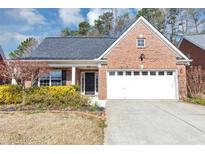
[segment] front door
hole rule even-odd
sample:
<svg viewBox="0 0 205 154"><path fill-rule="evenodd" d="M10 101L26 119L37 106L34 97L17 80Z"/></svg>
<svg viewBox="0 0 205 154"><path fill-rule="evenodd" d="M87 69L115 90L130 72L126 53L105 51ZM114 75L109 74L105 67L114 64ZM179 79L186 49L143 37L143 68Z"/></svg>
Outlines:
<svg viewBox="0 0 205 154"><path fill-rule="evenodd" d="M85 94L88 95L94 95L95 93L95 73L93 72L86 72L85 75Z"/></svg>

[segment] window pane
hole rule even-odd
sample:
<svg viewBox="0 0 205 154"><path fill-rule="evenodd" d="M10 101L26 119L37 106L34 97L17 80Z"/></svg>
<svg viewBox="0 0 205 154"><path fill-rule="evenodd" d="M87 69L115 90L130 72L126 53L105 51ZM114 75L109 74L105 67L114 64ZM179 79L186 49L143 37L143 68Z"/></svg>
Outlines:
<svg viewBox="0 0 205 154"><path fill-rule="evenodd" d="M134 71L134 75L136 76L140 75L140 72L136 71Z"/></svg>
<svg viewBox="0 0 205 154"><path fill-rule="evenodd" d="M62 80L62 71L52 71L51 74L51 79L54 80Z"/></svg>
<svg viewBox="0 0 205 154"><path fill-rule="evenodd" d="M122 76L124 74L122 73L124 72L120 71L116 73L118 74L116 75Z"/></svg>
<svg viewBox="0 0 205 154"><path fill-rule="evenodd" d="M62 71L60 70L55 70L57 71L52 71L51 74L51 85L53 86L57 86L62 85Z"/></svg>
<svg viewBox="0 0 205 154"><path fill-rule="evenodd" d="M143 75L148 75L148 72L147 71L143 71L142 74Z"/></svg>
<svg viewBox="0 0 205 154"><path fill-rule="evenodd" d="M140 47L144 47L145 45L145 39L137 39L137 46Z"/></svg>
<svg viewBox="0 0 205 154"><path fill-rule="evenodd" d="M113 72L109 72L110 77L111 76L114 76L115 74L115 72L111 71Z"/></svg>
<svg viewBox="0 0 205 154"><path fill-rule="evenodd" d="M130 71L126 71L126 75L130 76L131 74L131 72Z"/></svg>
<svg viewBox="0 0 205 154"><path fill-rule="evenodd" d="M48 76L41 77L40 80L40 86L49 86L50 75L46 75Z"/></svg>
<svg viewBox="0 0 205 154"><path fill-rule="evenodd" d="M160 71L159 70L158 75L162 75L163 76L164 75L164 71Z"/></svg>
<svg viewBox="0 0 205 154"><path fill-rule="evenodd" d="M155 76L156 74L156 72L155 71L151 71L150 74L151 76Z"/></svg>
<svg viewBox="0 0 205 154"><path fill-rule="evenodd" d="M63 70L62 73L62 85L66 85L66 70Z"/></svg>
<svg viewBox="0 0 205 154"><path fill-rule="evenodd" d="M49 86L49 80L40 80L40 86Z"/></svg>
<svg viewBox="0 0 205 154"><path fill-rule="evenodd" d="M173 72L172 71L167 71L167 75L171 75L169 76L173 75Z"/></svg>

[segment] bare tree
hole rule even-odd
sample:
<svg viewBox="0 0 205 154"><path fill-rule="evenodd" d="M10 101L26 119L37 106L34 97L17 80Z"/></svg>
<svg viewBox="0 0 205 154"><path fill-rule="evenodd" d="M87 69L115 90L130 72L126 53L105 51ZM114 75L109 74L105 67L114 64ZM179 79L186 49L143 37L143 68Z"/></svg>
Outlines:
<svg viewBox="0 0 205 154"><path fill-rule="evenodd" d="M14 79L15 79L16 83L22 87L24 90L25 88L25 82L27 81L31 81L32 83L32 84L39 78L48 74L51 70L51 69L46 62L29 61L15 60L7 60L0 63L0 77L2 77L9 80Z"/></svg>
<svg viewBox="0 0 205 154"><path fill-rule="evenodd" d="M205 69L203 69L203 68L199 66L194 66L196 67L190 67L187 71L187 85L188 91L191 96L195 98L204 98L205 96L204 97L205 89Z"/></svg>

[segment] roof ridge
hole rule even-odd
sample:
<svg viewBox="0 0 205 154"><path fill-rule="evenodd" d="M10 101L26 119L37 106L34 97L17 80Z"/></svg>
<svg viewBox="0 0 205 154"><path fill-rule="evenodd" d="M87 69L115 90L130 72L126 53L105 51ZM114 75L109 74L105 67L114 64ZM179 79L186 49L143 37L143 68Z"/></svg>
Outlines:
<svg viewBox="0 0 205 154"><path fill-rule="evenodd" d="M60 36L54 36L50 37L45 37L45 39L64 39L71 38L69 39L76 38L93 38L106 39L104 38L111 39L116 39L119 37L115 37L103 36L68 36L64 37Z"/></svg>
<svg viewBox="0 0 205 154"><path fill-rule="evenodd" d="M190 36L191 36L204 35L205 35L205 33L202 33L198 34L191 34L183 35L183 37Z"/></svg>

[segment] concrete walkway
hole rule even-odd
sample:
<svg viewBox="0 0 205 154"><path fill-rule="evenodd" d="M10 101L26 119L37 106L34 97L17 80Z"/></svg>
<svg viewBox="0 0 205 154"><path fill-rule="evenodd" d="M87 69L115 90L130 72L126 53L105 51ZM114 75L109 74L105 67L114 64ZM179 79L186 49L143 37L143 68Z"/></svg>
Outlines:
<svg viewBox="0 0 205 154"><path fill-rule="evenodd" d="M205 144L205 107L203 106L196 105L166 100L163 101L159 100L109 100L106 107L107 121L108 126L105 130L105 144Z"/></svg>

